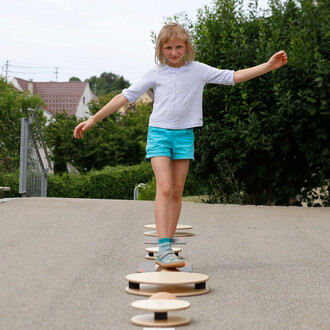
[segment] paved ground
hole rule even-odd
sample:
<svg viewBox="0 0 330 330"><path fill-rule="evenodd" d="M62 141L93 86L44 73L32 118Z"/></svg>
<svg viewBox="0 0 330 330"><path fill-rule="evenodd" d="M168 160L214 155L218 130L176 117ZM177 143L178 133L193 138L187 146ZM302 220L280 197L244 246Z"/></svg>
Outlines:
<svg viewBox="0 0 330 330"><path fill-rule="evenodd" d="M125 293L126 284L125 275L135 272L140 262L145 261L143 224L153 223L153 202L133 201L29 198L12 200L0 204L0 329L139 329L130 324L130 317L142 312L133 310L130 305L133 300L147 299ZM205 295L183 298L191 302L191 308L180 313L193 317L192 324L183 328L193 329L330 329L330 208L264 207L184 203L180 223L193 225L194 236L188 239L181 255L192 263L194 272L205 273L211 277L207 285L211 291Z"/></svg>

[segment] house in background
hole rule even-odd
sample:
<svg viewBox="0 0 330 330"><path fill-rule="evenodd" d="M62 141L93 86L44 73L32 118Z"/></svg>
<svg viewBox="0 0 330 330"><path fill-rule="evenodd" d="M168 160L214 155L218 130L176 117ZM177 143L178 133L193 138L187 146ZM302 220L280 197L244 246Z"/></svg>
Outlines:
<svg viewBox="0 0 330 330"><path fill-rule="evenodd" d="M145 104L153 103L154 101L154 93L152 89L150 89L140 97L137 101L132 104L133 103L127 103L127 104L123 106L118 110L121 115L126 115L127 113L133 109L135 109L135 104L140 103L147 103Z"/></svg>
<svg viewBox="0 0 330 330"><path fill-rule="evenodd" d="M91 117L88 106L88 103L92 100L98 101L98 98L92 93L88 82L37 82L29 81L18 78L14 78L12 82L13 86L24 93L28 91L33 95L39 95L47 105L46 108L45 114L47 118L58 112L62 112L64 110L70 115L75 115L79 118L87 117Z"/></svg>

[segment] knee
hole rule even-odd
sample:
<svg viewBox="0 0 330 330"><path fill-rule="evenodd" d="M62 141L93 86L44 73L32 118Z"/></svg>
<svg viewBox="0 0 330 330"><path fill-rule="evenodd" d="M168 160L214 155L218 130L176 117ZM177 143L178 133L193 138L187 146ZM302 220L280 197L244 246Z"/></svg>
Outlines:
<svg viewBox="0 0 330 330"><path fill-rule="evenodd" d="M172 200L177 201L181 199L182 198L183 188L184 187L178 186L174 186L172 189Z"/></svg>
<svg viewBox="0 0 330 330"><path fill-rule="evenodd" d="M159 194L163 196L164 197L170 197L172 192L172 186L171 182L164 182L157 184L157 194Z"/></svg>

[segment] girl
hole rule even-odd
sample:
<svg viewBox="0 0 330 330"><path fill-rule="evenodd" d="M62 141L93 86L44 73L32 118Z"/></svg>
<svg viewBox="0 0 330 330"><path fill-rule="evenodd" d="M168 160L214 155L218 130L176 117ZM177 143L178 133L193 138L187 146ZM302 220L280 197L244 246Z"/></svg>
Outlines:
<svg viewBox="0 0 330 330"><path fill-rule="evenodd" d="M146 73L139 82L132 85L114 98L91 118L77 125L74 131L74 138L82 138L85 131L93 127L96 123L117 110L128 102L134 102L150 88L154 88L154 100L153 111L149 120L149 127L146 151L146 159L150 160L156 180L156 195L154 212L159 242L159 248L156 258L156 263L166 268L184 267L185 263L174 254L171 245L180 215L182 200L182 194L190 162L194 157L194 137L193 128L202 126L202 95L205 84L210 83L230 85L248 80L279 68L287 63L287 56L285 52L281 51L273 55L266 63L250 68L238 71L222 70L194 61L194 50L188 33L181 25L174 23L169 23L162 28L157 39L155 55L155 61L159 64Z"/></svg>

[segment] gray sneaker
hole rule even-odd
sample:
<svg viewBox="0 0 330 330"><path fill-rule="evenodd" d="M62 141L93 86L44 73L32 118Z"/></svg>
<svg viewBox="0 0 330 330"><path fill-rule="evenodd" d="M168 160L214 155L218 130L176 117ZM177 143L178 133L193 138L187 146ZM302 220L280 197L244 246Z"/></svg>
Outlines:
<svg viewBox="0 0 330 330"><path fill-rule="evenodd" d="M172 249L168 249L160 253L157 253L156 256L155 263L165 268L174 268L183 267L185 266L185 262L178 258L175 254Z"/></svg>

